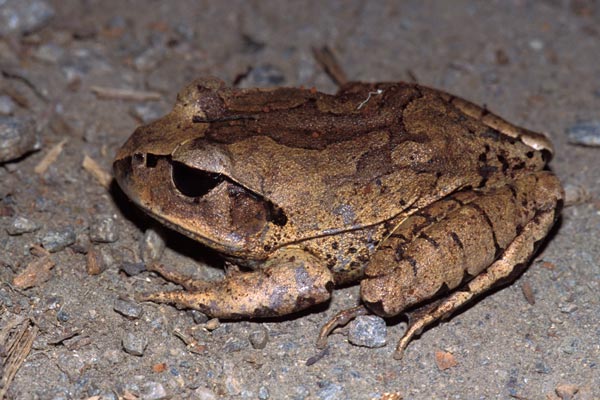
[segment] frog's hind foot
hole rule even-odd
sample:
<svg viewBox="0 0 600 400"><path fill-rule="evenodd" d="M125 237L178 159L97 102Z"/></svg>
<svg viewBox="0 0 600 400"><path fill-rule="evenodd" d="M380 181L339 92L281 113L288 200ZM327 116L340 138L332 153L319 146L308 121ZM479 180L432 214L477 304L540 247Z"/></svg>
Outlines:
<svg viewBox="0 0 600 400"><path fill-rule="evenodd" d="M362 315L366 315L371 313L363 304L358 306L344 310L335 315L335 316L322 326L318 337L316 346L320 349L324 348L327 344L327 338L332 331L337 327L345 325L349 322L357 317Z"/></svg>

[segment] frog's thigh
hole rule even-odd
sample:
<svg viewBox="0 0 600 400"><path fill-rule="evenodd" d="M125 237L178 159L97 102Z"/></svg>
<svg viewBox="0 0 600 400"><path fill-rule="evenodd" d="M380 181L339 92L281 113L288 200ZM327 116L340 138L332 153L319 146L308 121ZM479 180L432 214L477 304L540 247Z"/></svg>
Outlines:
<svg viewBox="0 0 600 400"><path fill-rule="evenodd" d="M361 294L364 302L371 310L381 315L396 315L408 307L433 297L446 290L456 288L469 278L474 276L473 280L441 301L439 305L413 322L398 345L397 356L399 356L412 337L428 325L451 313L476 295L483 293L500 280L509 276L516 266L526 263L553 224L563 196L562 190L556 177L547 172L538 172L517 180L514 184L482 196L451 214L443 221L424 232L406 247L401 255L395 254L390 247L383 248L381 253L373 257L374 267L369 266L366 271L367 278L361 282ZM389 267L385 273L381 263L387 263Z"/></svg>
<svg viewBox="0 0 600 400"><path fill-rule="evenodd" d="M279 252L268 260L264 268L250 272L238 273L226 276L223 280L208 284L204 281L197 283L188 280L186 287L192 287L191 291L160 292L142 296L141 300L175 304L184 307L197 309L213 317L231 318L279 316L292 313L329 299L334 285L331 272L315 257L299 249L287 249Z"/></svg>

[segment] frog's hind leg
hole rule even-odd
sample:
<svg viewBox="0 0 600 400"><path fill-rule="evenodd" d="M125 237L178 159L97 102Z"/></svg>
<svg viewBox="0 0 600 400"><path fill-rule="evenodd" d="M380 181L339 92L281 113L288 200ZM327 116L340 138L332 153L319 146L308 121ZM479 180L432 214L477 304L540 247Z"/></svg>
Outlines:
<svg viewBox="0 0 600 400"><path fill-rule="evenodd" d="M212 317L237 319L241 318L282 316L302 310L329 299L334 286L333 277L329 269L320 263L317 258L299 249L286 249L278 252L266 262L264 268L249 272L241 272L227 275L224 279L215 282L197 281L186 279L164 267L152 268L168 279L180 284L191 290L152 293L139 296L138 300L174 304L187 308L197 309Z"/></svg>
<svg viewBox="0 0 600 400"><path fill-rule="evenodd" d="M401 359L404 351L414 336L420 334L425 327L439 320L447 318L455 311L475 297L487 291L510 276L528 261L530 255L534 253L536 248L548 232L548 228L552 226L555 218L553 210L541 213L524 228L522 234L515 239L504 252L501 258L496 261L482 273L478 275L470 281L461 289L453 292L445 298L431 311L411 321L407 330L399 341L393 358Z"/></svg>
<svg viewBox="0 0 600 400"><path fill-rule="evenodd" d="M472 201L451 213L444 219L426 229L407 245L396 247L393 239L375 254L365 272L366 277L361 283L361 296L365 305L373 312L382 316L398 315L408 308L436 299L436 304L411 320L407 331L398 344L395 357L399 359L411 339L429 325L451 314L474 297L485 292L498 283L515 276L514 272L528 261L552 226L562 203L563 193L557 178L549 172L541 171L520 178L511 185L480 194Z"/></svg>

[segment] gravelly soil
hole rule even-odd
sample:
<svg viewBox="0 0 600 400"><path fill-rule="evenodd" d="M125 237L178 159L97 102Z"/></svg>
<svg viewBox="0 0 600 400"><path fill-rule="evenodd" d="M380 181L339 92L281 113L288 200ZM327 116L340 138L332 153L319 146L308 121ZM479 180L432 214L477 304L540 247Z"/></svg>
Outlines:
<svg viewBox="0 0 600 400"><path fill-rule="evenodd" d="M600 162L600 148L568 144L566 130L581 122L600 122L600 5L591 1L383 1L295 2L91 1L57 0L50 2L56 13L46 25L25 36L14 33L0 38L0 63L3 73L1 92L18 101L11 114L20 119L33 118L41 133L41 150L0 166L0 329L20 316L29 316L40 329L33 347L8 390L7 399L144 398L352 399L379 398L387 391L409 399L449 398L458 399L600 399ZM327 44L333 48L350 78L358 80L416 80L486 105L512 122L548 133L557 148L551 167L565 184L586 188L592 198L564 210L561 222L533 263L516 283L492 294L414 340L401 362L390 357L404 324L390 324L386 346L374 349L352 346L340 333L331 337L328 353L310 366L305 361L320 354L313 344L320 325L335 313L358 302L357 286L339 290L329 305L298 316L270 321L222 322L208 327L202 316L168 306L131 302L133 293L175 286L147 272L128 277L119 267L140 260L139 242L152 222L135 209L114 186L107 191L81 164L87 154L108 172L115 152L137 125L168 112L178 90L197 76L216 75L229 82L241 77L241 86L306 85L333 92L336 88L313 59L310 48ZM168 230L167 249L161 261L214 278L223 274L213 256L192 242ZM8 284L35 258L29 250L34 245L69 244L68 238L49 239L48 235L66 230L75 234L76 242L53 253L50 280L21 291ZM92 91L97 86L158 92L158 100L133 101L101 98ZM43 173L33 170L54 146L65 139L63 150ZM88 252L97 253L107 269L97 276L86 273ZM9 236L16 216L23 216L40 229ZM458 365L442 371L436 364L435 351L451 352ZM522 287L530 287L536 304L527 302ZM197 346L190 350L178 336L195 339Z"/></svg>

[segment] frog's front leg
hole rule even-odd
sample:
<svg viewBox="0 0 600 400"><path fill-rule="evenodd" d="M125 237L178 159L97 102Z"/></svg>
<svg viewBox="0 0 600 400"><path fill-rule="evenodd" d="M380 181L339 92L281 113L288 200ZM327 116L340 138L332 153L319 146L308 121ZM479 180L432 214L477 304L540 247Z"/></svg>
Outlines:
<svg viewBox="0 0 600 400"><path fill-rule="evenodd" d="M315 304L329 300L334 284L331 272L318 258L300 249L288 248L274 253L265 263L263 268L249 272L243 272L227 275L223 280L215 282L197 281L181 278L163 268L157 271L169 279L181 284L188 290L184 291L160 292L141 296L140 300L175 304L183 307L197 309L210 316L222 318L266 317L285 315L302 310Z"/></svg>

